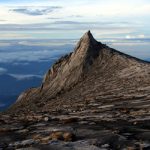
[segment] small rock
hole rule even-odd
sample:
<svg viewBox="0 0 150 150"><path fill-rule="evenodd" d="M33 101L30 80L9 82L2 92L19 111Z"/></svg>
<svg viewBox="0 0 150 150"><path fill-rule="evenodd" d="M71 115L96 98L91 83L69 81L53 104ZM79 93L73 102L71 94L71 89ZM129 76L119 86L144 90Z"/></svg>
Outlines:
<svg viewBox="0 0 150 150"><path fill-rule="evenodd" d="M86 121L82 121L78 122L78 124L88 124L90 122Z"/></svg>
<svg viewBox="0 0 150 150"><path fill-rule="evenodd" d="M9 144L9 146L14 146L12 147L18 148L31 145L35 143L36 142L32 139L27 139L29 140L19 141L12 144Z"/></svg>
<svg viewBox="0 0 150 150"><path fill-rule="evenodd" d="M29 130L27 129L22 129L24 130L20 130L16 131L16 133L20 133L24 134L29 132Z"/></svg>
<svg viewBox="0 0 150 150"><path fill-rule="evenodd" d="M0 133L5 132L7 132L11 130L7 128L6 128L0 128Z"/></svg>
<svg viewBox="0 0 150 150"><path fill-rule="evenodd" d="M105 144L100 147L104 148L109 148L109 144Z"/></svg>
<svg viewBox="0 0 150 150"><path fill-rule="evenodd" d="M39 141L41 139L41 135L40 134L36 134L32 136L32 139L36 140L34 141Z"/></svg>
<svg viewBox="0 0 150 150"><path fill-rule="evenodd" d="M96 123L94 122L90 122L89 125L96 125Z"/></svg>
<svg viewBox="0 0 150 150"><path fill-rule="evenodd" d="M71 132L57 131L58 132L53 132L50 137L51 137L52 140L59 140L68 142L69 141L73 141L75 139L75 135Z"/></svg>
<svg viewBox="0 0 150 150"><path fill-rule="evenodd" d="M75 139L75 135L73 133L67 132L63 134L64 141L68 141L66 142L70 141L73 141Z"/></svg>
<svg viewBox="0 0 150 150"><path fill-rule="evenodd" d="M59 131L57 132L53 132L51 135L51 139L54 140L63 140L63 132Z"/></svg>
<svg viewBox="0 0 150 150"><path fill-rule="evenodd" d="M44 117L44 121L47 122L49 121L49 117Z"/></svg>
<svg viewBox="0 0 150 150"><path fill-rule="evenodd" d="M69 118L64 118L60 120L63 124L67 124L77 122L78 120L78 118L72 117L67 117Z"/></svg>
<svg viewBox="0 0 150 150"><path fill-rule="evenodd" d="M135 150L135 147L127 147L127 150Z"/></svg>
<svg viewBox="0 0 150 150"><path fill-rule="evenodd" d="M42 142L42 144L48 144L51 139L51 136L47 136L42 138L41 137L40 142Z"/></svg>

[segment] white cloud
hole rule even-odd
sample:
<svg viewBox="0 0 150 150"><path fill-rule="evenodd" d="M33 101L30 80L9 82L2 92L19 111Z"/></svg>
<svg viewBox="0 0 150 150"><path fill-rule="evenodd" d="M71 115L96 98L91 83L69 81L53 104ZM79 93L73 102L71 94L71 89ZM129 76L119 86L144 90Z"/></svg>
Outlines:
<svg viewBox="0 0 150 150"><path fill-rule="evenodd" d="M126 35L126 37L124 38L129 39L142 38L146 38L144 34L139 34L141 35Z"/></svg>
<svg viewBox="0 0 150 150"><path fill-rule="evenodd" d="M139 38L145 38L141 35L146 35L140 31L144 28L144 32L150 35L149 29L149 25L150 25L149 21L146 17L150 16L150 2L146 0L106 0L108 1L96 0L92 1L88 0L78 0L74 1L66 0L36 0L31 0L31 2L23 0L24 1L19 2L19 0L15 0L11 1L11 5L4 5L5 3L8 4L7 2L3 2L3 3L0 7L0 24L7 24L11 25L15 24L30 25L43 23L48 24L47 27L51 26L54 34L55 32L58 36L57 32L60 28L65 31L63 33L65 36L66 32L72 32L68 30L81 30L83 34L83 29L86 30L93 29L98 30L104 35L108 35L108 31L114 35L118 33L119 34L132 34L137 33L140 35ZM115 24L102 24L98 26L96 22L112 22L127 22L129 23ZM60 24L56 24L52 26L53 21L60 19ZM83 25L79 24L77 26L76 22L81 22L88 23ZM51 11L51 9L46 9L55 7L57 11ZM46 28L43 27L43 26L39 26L38 31ZM72 24L61 24L67 21ZM94 22L96 24L90 24L90 22ZM106 30L102 27L110 28ZM113 27L118 27L118 31ZM18 28L18 30L23 30L22 28ZM26 6L26 9L22 9L22 8ZM147 27L143 26L147 23ZM132 33L134 27L135 32ZM120 27L123 27L121 32ZM13 9L15 11L9 11ZM27 29L26 32L30 29ZM0 37L4 37L4 35ZM13 35L9 37L13 37ZM10 31L10 29L7 30ZM131 37L126 37L129 38Z"/></svg>
<svg viewBox="0 0 150 150"><path fill-rule="evenodd" d="M11 11L9 10L15 8L13 7L0 6L0 20L4 20L5 18L5 21L1 21L0 24L25 24L40 23L45 22L47 21L48 23L48 19L45 19L47 18L42 16L44 15L33 16L35 15L27 15L22 13L18 13L14 11Z"/></svg>
<svg viewBox="0 0 150 150"><path fill-rule="evenodd" d="M10 9L10 11L23 14L27 15L36 16L46 15L60 9L62 9L62 7L56 6L49 6L39 7L35 7L31 6L33 7L29 6L31 7L27 6L21 6L23 7L19 6L21 7L17 7Z"/></svg>
<svg viewBox="0 0 150 150"><path fill-rule="evenodd" d="M76 44L77 41L75 40L71 40L65 41L67 40L64 41L62 40L58 42L57 40L55 41L48 41L50 42L42 41L35 41L37 42L29 41L24 41L18 42L18 44L26 46L63 46L67 44Z"/></svg>
<svg viewBox="0 0 150 150"><path fill-rule="evenodd" d="M11 46L11 43L5 42L0 42L0 47Z"/></svg>
<svg viewBox="0 0 150 150"><path fill-rule="evenodd" d="M32 36L29 35L31 34L25 34L19 33L21 34L17 33L1 33L0 35L0 39L25 39L30 38L31 40ZM9 46L9 43L0 43L0 46Z"/></svg>
<svg viewBox="0 0 150 150"><path fill-rule="evenodd" d="M143 34L137 36L140 38L145 38L145 35Z"/></svg>
<svg viewBox="0 0 150 150"><path fill-rule="evenodd" d="M0 68L0 74L3 74L7 72L7 69L3 68Z"/></svg>
<svg viewBox="0 0 150 150"><path fill-rule="evenodd" d="M119 42L121 43L117 42L119 43L113 43L110 45L117 46L149 46L150 44L146 42Z"/></svg>
<svg viewBox="0 0 150 150"><path fill-rule="evenodd" d="M74 20L79 20L86 21L88 20L89 22L95 20L96 22L98 18L113 17L120 17L127 16L127 17L141 15L150 15L150 3L144 2L140 0L135 0L131 1L127 0L115 0L102 1L96 0L91 2L87 0L82 1L82 2L78 0L74 2L66 0L64 1L47 1L47 4L45 0L37 5L37 3L33 4L27 3L31 6L26 6L27 8L26 9L22 9L23 6L12 6L5 6L1 5L0 7L0 11L1 17L0 15L0 20L7 20L8 23L30 23L45 22L50 21L46 18L50 17L59 18L68 18L68 16L85 16L83 17L74 17ZM51 14L47 13L50 11L55 10L55 9L59 9L59 14L56 10ZM42 16L40 15L44 13L47 16ZM11 9L15 11L16 12L8 11ZM29 16L25 16L25 14L31 15ZM49 7L51 9L46 9ZM64 7L61 9L59 8ZM21 13L16 13L19 12Z"/></svg>

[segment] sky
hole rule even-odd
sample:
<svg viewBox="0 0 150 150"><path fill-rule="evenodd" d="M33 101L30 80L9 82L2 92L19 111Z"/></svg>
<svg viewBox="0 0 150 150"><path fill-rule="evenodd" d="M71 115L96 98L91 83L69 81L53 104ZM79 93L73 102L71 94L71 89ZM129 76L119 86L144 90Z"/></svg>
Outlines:
<svg viewBox="0 0 150 150"><path fill-rule="evenodd" d="M76 39L82 36L82 34L88 30L91 30L95 37L99 39L106 38L120 38L133 39L138 38L142 39L146 38L150 38L150 28L149 30L150 22L150 0L77 0L73 1L69 0L0 0L0 40L7 39Z"/></svg>

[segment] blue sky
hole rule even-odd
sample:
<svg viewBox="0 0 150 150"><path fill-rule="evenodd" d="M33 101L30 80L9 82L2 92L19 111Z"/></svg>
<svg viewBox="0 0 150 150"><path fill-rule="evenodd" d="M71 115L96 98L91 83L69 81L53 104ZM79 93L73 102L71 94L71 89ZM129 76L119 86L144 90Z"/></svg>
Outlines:
<svg viewBox="0 0 150 150"><path fill-rule="evenodd" d="M1 31L0 39L70 39L79 38L82 34L88 30L91 30L96 38L125 38L129 39L138 38L150 38L150 32L149 28L150 24L150 1L148 0L98 0L77 0L75 1L65 0L6 0L0 0L0 33Z"/></svg>

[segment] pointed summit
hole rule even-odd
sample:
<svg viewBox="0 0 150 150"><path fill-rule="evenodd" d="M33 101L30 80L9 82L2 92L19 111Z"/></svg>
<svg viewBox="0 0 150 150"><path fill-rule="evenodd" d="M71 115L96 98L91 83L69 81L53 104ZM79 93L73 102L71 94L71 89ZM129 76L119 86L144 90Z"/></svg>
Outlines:
<svg viewBox="0 0 150 150"><path fill-rule="evenodd" d="M72 54L78 54L78 57L87 55L91 55L94 51L97 51L97 48L101 46L99 45L103 45L103 44L95 40L91 32L90 31L90 30L86 32L81 38L77 44L76 49L75 47L75 52Z"/></svg>
<svg viewBox="0 0 150 150"><path fill-rule="evenodd" d="M84 34L80 40L81 41L88 44L93 43L97 43L97 42L94 38L90 30L88 31Z"/></svg>
<svg viewBox="0 0 150 150"><path fill-rule="evenodd" d="M89 39L93 38L93 36L90 30L86 32L82 37L84 39L85 38L89 38Z"/></svg>

